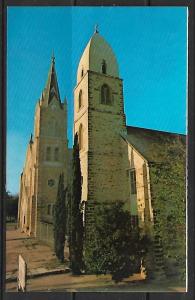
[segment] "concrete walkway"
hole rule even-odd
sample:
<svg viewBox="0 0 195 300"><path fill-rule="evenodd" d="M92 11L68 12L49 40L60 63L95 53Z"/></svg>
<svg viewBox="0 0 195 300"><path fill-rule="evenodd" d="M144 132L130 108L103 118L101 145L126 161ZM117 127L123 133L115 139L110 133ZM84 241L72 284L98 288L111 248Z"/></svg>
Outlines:
<svg viewBox="0 0 195 300"><path fill-rule="evenodd" d="M34 238L28 236L24 233L22 233L11 224L7 224L6 241L6 282L11 282L17 280L18 266L18 257L20 253L25 260L27 264L27 278L31 278L38 277L46 275L54 274L67 273L69 270L68 265L68 261L62 264L56 259L55 255L52 250L48 245L39 242ZM68 258L68 252L65 248L65 254Z"/></svg>
<svg viewBox="0 0 195 300"><path fill-rule="evenodd" d="M143 279L140 274L136 274L117 284L113 282L110 275L84 275L76 276L71 274L68 268L68 261L61 265L57 260L51 248L45 244L39 242L35 239L29 237L15 229L14 226L8 225L7 230L6 259L6 291L16 292L17 288L18 254L21 254L24 258L27 264L27 291L95 291L151 291L164 291L185 292L185 286L177 282L166 281L160 283L148 282ZM68 258L68 250L65 248L65 257Z"/></svg>

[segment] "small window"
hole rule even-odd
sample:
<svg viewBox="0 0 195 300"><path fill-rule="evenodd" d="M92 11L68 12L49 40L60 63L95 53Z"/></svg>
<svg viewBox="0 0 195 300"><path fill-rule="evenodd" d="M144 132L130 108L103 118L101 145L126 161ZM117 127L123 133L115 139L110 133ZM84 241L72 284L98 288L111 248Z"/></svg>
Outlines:
<svg viewBox="0 0 195 300"><path fill-rule="evenodd" d="M47 214L50 215L51 215L51 204L49 204L47 208Z"/></svg>
<svg viewBox="0 0 195 300"><path fill-rule="evenodd" d="M110 89L108 85L104 84L101 89L101 103L104 104L111 104L111 100Z"/></svg>
<svg viewBox="0 0 195 300"><path fill-rule="evenodd" d="M82 124L80 124L79 131L79 149L81 150L83 147L83 128Z"/></svg>
<svg viewBox="0 0 195 300"><path fill-rule="evenodd" d="M130 172L130 180L131 190L131 194L137 194L136 183L136 174L135 169L131 169Z"/></svg>
<svg viewBox="0 0 195 300"><path fill-rule="evenodd" d="M46 149L46 160L49 161L51 160L51 149L52 148L48 147Z"/></svg>
<svg viewBox="0 0 195 300"><path fill-rule="evenodd" d="M79 94L78 105L79 109L82 107L83 103L83 101L82 90L80 90Z"/></svg>
<svg viewBox="0 0 195 300"><path fill-rule="evenodd" d="M82 68L81 74L81 78L82 78L84 74L84 70Z"/></svg>
<svg viewBox="0 0 195 300"><path fill-rule="evenodd" d="M83 176L81 176L81 185L83 185Z"/></svg>
<svg viewBox="0 0 195 300"><path fill-rule="evenodd" d="M53 187L55 184L55 180L53 179L49 179L47 182L47 183L49 187Z"/></svg>
<svg viewBox="0 0 195 300"><path fill-rule="evenodd" d="M107 73L107 69L106 62L104 59L102 62L102 73L105 74Z"/></svg>
<svg viewBox="0 0 195 300"><path fill-rule="evenodd" d="M54 153L54 159L55 161L59 161L59 148L55 148Z"/></svg>

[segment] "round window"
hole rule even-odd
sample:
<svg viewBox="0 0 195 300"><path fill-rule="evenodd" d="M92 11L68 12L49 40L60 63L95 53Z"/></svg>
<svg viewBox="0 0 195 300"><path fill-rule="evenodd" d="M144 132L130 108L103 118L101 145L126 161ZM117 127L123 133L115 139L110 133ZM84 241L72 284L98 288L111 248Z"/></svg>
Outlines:
<svg viewBox="0 0 195 300"><path fill-rule="evenodd" d="M54 179L49 179L48 182L48 186L52 187L52 185L53 187L55 183Z"/></svg>

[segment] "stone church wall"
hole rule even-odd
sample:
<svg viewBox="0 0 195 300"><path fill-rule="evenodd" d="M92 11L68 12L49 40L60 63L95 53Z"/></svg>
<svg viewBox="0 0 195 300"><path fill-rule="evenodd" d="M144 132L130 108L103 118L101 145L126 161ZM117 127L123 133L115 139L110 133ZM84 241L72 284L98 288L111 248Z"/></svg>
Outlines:
<svg viewBox="0 0 195 300"><path fill-rule="evenodd" d="M81 166L82 178L82 200L86 201L88 197L88 74L85 74L81 81L79 83L76 87L74 93L74 134L79 133L80 126L82 126L82 148L80 151ZM80 109L79 107L79 94L82 90L82 101Z"/></svg>
<svg viewBox="0 0 195 300"><path fill-rule="evenodd" d="M136 149L129 144L128 145L129 170L134 169L135 169L136 179L136 194L132 194L130 189L131 214L134 215L138 215L139 221L139 226L144 227L146 222L150 223L153 219L152 207L151 203L150 182L149 173L149 169L147 161ZM129 179L129 187L130 185L130 177Z"/></svg>

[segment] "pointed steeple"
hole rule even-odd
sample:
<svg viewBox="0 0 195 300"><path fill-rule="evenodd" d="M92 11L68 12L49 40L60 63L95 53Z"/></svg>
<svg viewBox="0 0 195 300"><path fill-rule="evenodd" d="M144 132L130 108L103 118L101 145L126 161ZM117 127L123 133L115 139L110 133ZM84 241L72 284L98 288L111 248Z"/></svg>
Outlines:
<svg viewBox="0 0 195 300"><path fill-rule="evenodd" d="M55 60L54 53L52 53L51 64L49 72L47 81L46 86L44 90L43 97L47 104L49 104L54 97L61 103L59 90L58 85L56 72L55 67Z"/></svg>

